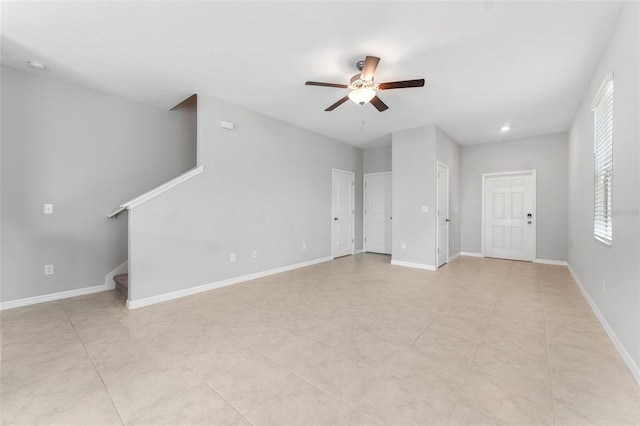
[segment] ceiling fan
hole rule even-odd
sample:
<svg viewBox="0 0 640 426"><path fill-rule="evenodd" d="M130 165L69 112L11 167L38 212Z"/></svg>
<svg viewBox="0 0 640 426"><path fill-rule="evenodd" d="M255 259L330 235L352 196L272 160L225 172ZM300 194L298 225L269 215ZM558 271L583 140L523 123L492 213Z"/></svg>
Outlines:
<svg viewBox="0 0 640 426"><path fill-rule="evenodd" d="M358 61L356 66L360 73L353 76L348 85L342 84L327 83L311 81L307 81L305 85L331 87L346 89L351 89L348 95L344 97L325 109L325 111L332 111L350 99L356 103L363 105L370 102L379 112L386 111L388 107L376 94L376 90L384 90L417 87L423 87L425 83L425 79L420 79L390 82L378 84L374 83L374 74L380 60L380 58L373 56L366 56L365 61Z"/></svg>

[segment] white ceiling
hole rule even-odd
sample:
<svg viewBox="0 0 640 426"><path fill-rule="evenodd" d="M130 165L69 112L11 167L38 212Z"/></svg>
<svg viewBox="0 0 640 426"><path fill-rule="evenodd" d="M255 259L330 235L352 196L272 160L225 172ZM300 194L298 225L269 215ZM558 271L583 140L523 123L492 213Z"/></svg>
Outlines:
<svg viewBox="0 0 640 426"><path fill-rule="evenodd" d="M453 2L271 2L171 2L149 1L133 2L93 1L2 2L2 65L32 71L25 62L36 59L48 67L41 74L167 109L193 93L208 94L360 147L387 144L393 131L436 123L462 145L567 131L618 15L622 3L609 1ZM305 86L304 81L311 80L346 84L357 71L354 63L369 54L382 57L375 76L377 82L426 78L426 87L383 91L378 94L390 108L381 114L370 105L359 106L349 101L331 113L323 110L347 93L344 89ZM513 130L503 136L499 128L508 122Z"/></svg>

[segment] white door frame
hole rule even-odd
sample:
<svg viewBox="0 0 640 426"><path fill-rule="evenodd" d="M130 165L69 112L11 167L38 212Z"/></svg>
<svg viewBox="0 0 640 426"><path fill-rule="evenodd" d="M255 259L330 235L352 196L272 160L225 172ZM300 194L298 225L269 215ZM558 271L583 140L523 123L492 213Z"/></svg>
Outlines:
<svg viewBox="0 0 640 426"><path fill-rule="evenodd" d="M436 237L435 260L434 264L438 269L438 252L439 230L438 218L439 214L440 207L438 203L439 198L438 193L439 189L437 172L438 174L438 166L441 166L447 169L447 194L446 201L448 213L448 216L450 216L449 205L449 194L450 190L449 185L449 175L450 167L445 163L437 160L436 171ZM447 232L447 252L445 264L449 262L449 242L450 222L448 217L446 224Z"/></svg>
<svg viewBox="0 0 640 426"><path fill-rule="evenodd" d="M504 176L505 177L516 175L528 174L532 176L533 218L532 245L533 259L535 260L537 256L536 241L537 225L537 205L536 196L537 192L536 187L536 169L531 170L515 171L507 172L485 173L482 174L482 197L481 232L481 251L482 257L485 257L485 202L486 180L489 178Z"/></svg>
<svg viewBox="0 0 640 426"><path fill-rule="evenodd" d="M334 206L334 199L333 176L335 172L339 172L352 175L352 184L350 189L351 193L351 207L352 213L351 213L353 224L351 228L351 255L353 255L355 251L355 173L351 171L342 169L332 168L331 179L331 212L330 216L331 243L331 258L335 260L334 251L334 247L335 245L333 228L334 224L334 218L333 214Z"/></svg>
<svg viewBox="0 0 640 426"><path fill-rule="evenodd" d="M363 217L363 226L362 247L363 247L362 251L366 253L366 243L365 239L366 227L366 214L364 213L366 208L366 179L368 176L383 175L388 175L392 176L392 170L387 172L381 172L367 173L363 174L363 188L362 186L363 194L363 207L362 211Z"/></svg>

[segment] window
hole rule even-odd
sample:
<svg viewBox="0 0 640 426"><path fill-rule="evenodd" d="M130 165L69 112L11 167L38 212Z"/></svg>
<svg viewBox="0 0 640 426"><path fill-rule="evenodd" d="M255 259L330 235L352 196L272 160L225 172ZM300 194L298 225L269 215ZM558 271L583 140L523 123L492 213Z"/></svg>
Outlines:
<svg viewBox="0 0 640 426"><path fill-rule="evenodd" d="M611 74L605 80L593 101L592 108L594 115L594 236L596 240L608 245L612 245L612 224L613 208L612 204L613 156L613 75Z"/></svg>

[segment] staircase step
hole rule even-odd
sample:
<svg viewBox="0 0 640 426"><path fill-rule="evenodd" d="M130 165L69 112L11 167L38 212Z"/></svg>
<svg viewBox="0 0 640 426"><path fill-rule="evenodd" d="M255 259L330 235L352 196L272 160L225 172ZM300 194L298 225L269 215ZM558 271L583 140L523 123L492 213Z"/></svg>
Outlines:
<svg viewBox="0 0 640 426"><path fill-rule="evenodd" d="M120 292L125 295L128 295L128 274L120 274L113 277L116 285L116 289Z"/></svg>

